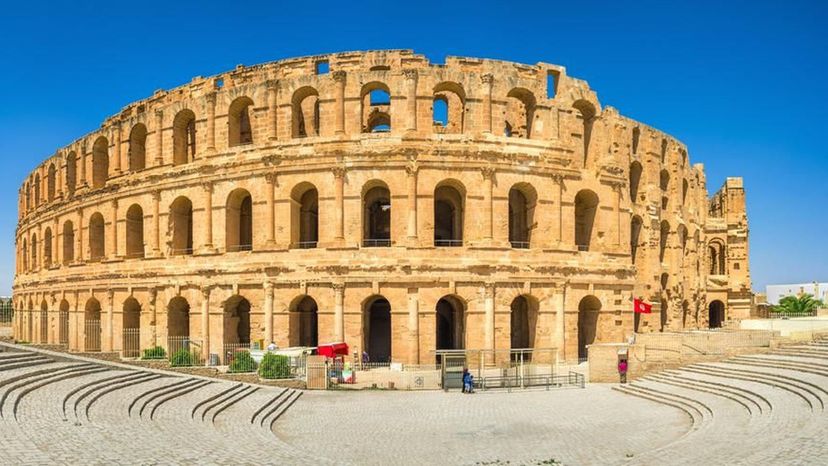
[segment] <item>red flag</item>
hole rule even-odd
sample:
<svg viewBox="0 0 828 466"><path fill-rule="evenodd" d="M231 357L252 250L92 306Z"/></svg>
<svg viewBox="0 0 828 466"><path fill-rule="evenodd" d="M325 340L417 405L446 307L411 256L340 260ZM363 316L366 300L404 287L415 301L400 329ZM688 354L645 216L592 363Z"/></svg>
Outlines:
<svg viewBox="0 0 828 466"><path fill-rule="evenodd" d="M652 310L652 305L644 302L644 300L634 299L634 312L639 313L650 314Z"/></svg>

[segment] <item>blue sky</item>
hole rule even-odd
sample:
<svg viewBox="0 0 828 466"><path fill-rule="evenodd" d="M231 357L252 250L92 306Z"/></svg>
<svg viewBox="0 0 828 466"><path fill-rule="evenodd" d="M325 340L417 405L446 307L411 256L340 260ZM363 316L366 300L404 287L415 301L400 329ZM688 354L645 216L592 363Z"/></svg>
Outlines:
<svg viewBox="0 0 828 466"><path fill-rule="evenodd" d="M233 68L287 57L350 50L408 47L438 63L447 55L475 56L531 63L543 61L566 66L569 74L589 81L603 105L612 105L625 114L674 135L689 146L692 161L706 164L709 191L715 191L727 176L744 176L751 233L750 254L754 289L763 289L766 284L828 279L828 151L825 140L828 62L828 1L564 2L311 2L236 2L92 2L6 3L0 21L0 155L6 162L0 180L0 294L9 294L14 272L14 241L18 187L29 171L58 148L98 126L105 117L158 89L179 86L197 75L206 76Z"/></svg>

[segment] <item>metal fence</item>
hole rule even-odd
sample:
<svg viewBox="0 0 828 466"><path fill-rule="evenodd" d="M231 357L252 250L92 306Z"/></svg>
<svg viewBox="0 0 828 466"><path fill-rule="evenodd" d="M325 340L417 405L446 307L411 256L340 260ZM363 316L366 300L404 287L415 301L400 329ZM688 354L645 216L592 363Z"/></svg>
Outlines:
<svg viewBox="0 0 828 466"><path fill-rule="evenodd" d="M39 312L39 321L40 327L39 344L47 344L49 340L48 333L49 333L49 329L48 312L44 310Z"/></svg>
<svg viewBox="0 0 828 466"><path fill-rule="evenodd" d="M13 303L11 299L0 299L0 326L4 327L11 326L14 318L14 314Z"/></svg>
<svg viewBox="0 0 828 466"><path fill-rule="evenodd" d="M565 374L533 375L522 375L518 373L497 377L488 376L474 381L474 388L482 390L501 389L505 389L510 392L514 388L518 388L522 389L534 387L544 387L547 391L551 388L561 388L566 387L585 388L585 378L583 374L572 371Z"/></svg>
<svg viewBox="0 0 828 466"><path fill-rule="evenodd" d="M101 351L101 324L99 320L86 320L84 323L84 352L97 352Z"/></svg>
<svg viewBox="0 0 828 466"><path fill-rule="evenodd" d="M202 346L201 341L193 340L186 336L171 336L167 338L167 353L171 367L179 367L200 366L204 364L202 353Z"/></svg>
<svg viewBox="0 0 828 466"><path fill-rule="evenodd" d="M250 353L251 343L235 343L233 344L224 344L221 362L224 365L229 366L229 371L234 373L243 372L256 372L258 365L252 358Z"/></svg>
<svg viewBox="0 0 828 466"><path fill-rule="evenodd" d="M141 356L140 349L140 328L123 328L122 345L122 357L127 358L137 358Z"/></svg>
<svg viewBox="0 0 828 466"><path fill-rule="evenodd" d="M61 346L68 347L69 339L69 313L65 311L60 311L58 317L58 344Z"/></svg>

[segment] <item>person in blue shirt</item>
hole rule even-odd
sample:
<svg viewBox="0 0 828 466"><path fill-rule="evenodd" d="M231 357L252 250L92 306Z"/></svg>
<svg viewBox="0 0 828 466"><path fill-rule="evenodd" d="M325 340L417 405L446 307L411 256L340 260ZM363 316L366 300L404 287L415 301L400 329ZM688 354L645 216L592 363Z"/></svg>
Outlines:
<svg viewBox="0 0 828 466"><path fill-rule="evenodd" d="M467 370L469 369L464 368L463 373L462 379L463 383L463 393L471 393L471 373Z"/></svg>

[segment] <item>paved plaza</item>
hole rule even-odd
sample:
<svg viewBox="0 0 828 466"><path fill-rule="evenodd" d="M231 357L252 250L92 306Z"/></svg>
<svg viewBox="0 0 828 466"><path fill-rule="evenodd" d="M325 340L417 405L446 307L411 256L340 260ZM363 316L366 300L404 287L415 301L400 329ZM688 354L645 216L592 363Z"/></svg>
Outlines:
<svg viewBox="0 0 828 466"><path fill-rule="evenodd" d="M828 449L824 440L828 434L828 346L813 344L781 349L770 355L742 356L718 363L700 364L651 376L628 385L590 384L584 389L540 390L480 393L469 396L454 392L335 391L313 392L252 385L101 363L93 360L59 358L56 354L26 351L0 352L0 440L5 464L506 464L536 464L554 459L564 464L824 464Z"/></svg>

